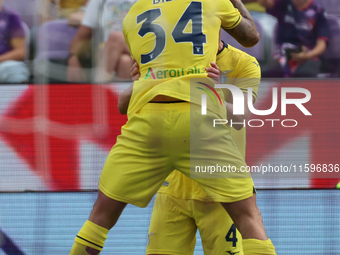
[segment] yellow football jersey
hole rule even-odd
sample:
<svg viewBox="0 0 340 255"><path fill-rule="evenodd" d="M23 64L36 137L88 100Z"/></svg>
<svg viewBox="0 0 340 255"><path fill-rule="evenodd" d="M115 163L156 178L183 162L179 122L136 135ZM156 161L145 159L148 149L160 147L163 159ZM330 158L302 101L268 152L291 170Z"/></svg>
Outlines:
<svg viewBox="0 0 340 255"><path fill-rule="evenodd" d="M134 83L132 95L128 111L128 116L136 112L153 98L158 95L165 95L194 103L201 104L201 94L197 93L197 97L190 95L190 79L207 77L205 67L209 66L211 61L215 62L218 49L219 33L220 28L230 29L238 25L241 20L241 15L229 0L201 0L197 1L187 0L140 0L131 7L123 22L123 32L132 56L139 64L141 78ZM218 112L219 116L226 112Z"/></svg>
<svg viewBox="0 0 340 255"><path fill-rule="evenodd" d="M261 74L260 66L255 58L229 45L227 45L221 53L217 57L217 64L219 67L221 72L226 75L226 83L238 86L242 91L247 92L247 88L251 87L253 91L253 96L256 100L257 96L258 86L260 82ZM208 197L196 181L189 178L175 169L168 177L159 191L161 193L167 193L175 197L183 199L193 199L203 201L210 201L209 197ZM243 156L245 158L246 146L246 130L244 127L239 131L231 127L231 135L237 147ZM231 94L229 90L223 90L226 100Z"/></svg>

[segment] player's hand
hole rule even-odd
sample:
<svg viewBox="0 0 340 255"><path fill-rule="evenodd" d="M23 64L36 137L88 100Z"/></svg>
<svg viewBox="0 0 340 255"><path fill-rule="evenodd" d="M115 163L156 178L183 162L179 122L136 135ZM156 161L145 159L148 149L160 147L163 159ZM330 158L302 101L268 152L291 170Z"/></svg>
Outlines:
<svg viewBox="0 0 340 255"><path fill-rule="evenodd" d="M213 79L216 83L219 83L219 75L220 73L219 68L216 63L211 62L211 67L206 67L206 71L208 75L208 77Z"/></svg>
<svg viewBox="0 0 340 255"><path fill-rule="evenodd" d="M140 74L139 67L137 62L133 57L132 59L132 67L130 69L130 74L132 81L135 81L139 79L140 78Z"/></svg>

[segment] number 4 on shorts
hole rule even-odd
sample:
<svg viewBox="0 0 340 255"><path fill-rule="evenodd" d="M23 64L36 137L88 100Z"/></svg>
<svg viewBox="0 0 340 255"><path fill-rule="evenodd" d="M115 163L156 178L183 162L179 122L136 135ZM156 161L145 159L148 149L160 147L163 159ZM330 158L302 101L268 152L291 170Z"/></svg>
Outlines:
<svg viewBox="0 0 340 255"><path fill-rule="evenodd" d="M225 237L226 241L228 242L232 242L232 246L235 247L236 247L236 245L238 240L236 236L236 226L233 224L232 224L228 232Z"/></svg>

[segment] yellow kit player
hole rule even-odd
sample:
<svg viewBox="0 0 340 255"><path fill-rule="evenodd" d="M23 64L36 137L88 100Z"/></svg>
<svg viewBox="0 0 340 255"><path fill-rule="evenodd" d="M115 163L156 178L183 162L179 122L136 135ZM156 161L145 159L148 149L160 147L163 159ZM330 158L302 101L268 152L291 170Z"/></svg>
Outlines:
<svg viewBox="0 0 340 255"><path fill-rule="evenodd" d="M195 246L197 227L201 235L204 254L232 254L243 255L242 242L242 238L231 219L222 206L218 203L212 202L202 189L197 183L176 170L170 174L157 194L151 221L148 239L147 254L181 254L186 255L193 254ZM253 102L257 97L257 92L261 74L259 64L255 58L221 41L220 42L219 52L216 59L217 64L216 68L207 68L208 76L215 79L221 75L221 82L234 85L240 88L245 94L245 99L247 99L248 88L252 88ZM237 147L245 158L246 142L246 135L245 128L241 125L231 129L231 135ZM228 121L232 120L236 123L240 123L249 116L247 110L245 115L237 116L232 115L232 97L229 90L223 90L227 102L228 116ZM133 87L131 85L120 97L118 106L121 113L126 114ZM135 62L131 74L134 80L140 77L138 66ZM218 71L218 64L220 68Z"/></svg>
<svg viewBox="0 0 340 255"><path fill-rule="evenodd" d="M197 227L200 232L204 254L208 255L223 254L243 255L242 242L242 238L229 216L219 202L215 203L207 196L198 183L176 170L170 174L157 194L149 230L149 243L147 247L147 254L181 254L186 255L193 254L195 245ZM256 59L241 51L231 46L221 42L222 46L222 50L217 56L217 64L222 74L227 76L225 83L237 86L246 94L249 87L253 89L253 99L256 100L258 87L261 75L260 68ZM246 141L246 135L245 128L238 130L231 128L231 135L236 145L243 157L245 157ZM232 98L229 90L225 90L225 99L227 103L228 120L232 119L236 122L241 123L246 116L232 116Z"/></svg>
<svg viewBox="0 0 340 255"><path fill-rule="evenodd" d="M242 156L230 136L230 128L224 125L211 129L212 120L226 116L226 109L221 100L221 106L208 104L208 114L201 115L201 93L190 88L192 80L196 78L202 83L213 88L214 84L204 71L211 61L215 61L218 45L220 27L227 30L247 46L252 46L259 40L255 25L252 19L241 18L240 12L235 7L241 8L240 0L233 0L233 4L227 0L176 0L168 1L140 0L132 6L123 23L123 32L132 56L138 61L142 78L135 82L128 111L128 121L122 128L122 133L118 138L106 161L100 177L98 196L89 217L76 237L70 254L98 254L103 248L107 233L115 224L127 203L145 207L174 168L189 176L192 163L205 159L204 164L232 165L238 170L225 178L199 178L195 179L212 201L221 203L228 212L242 235L248 242L243 241L244 254L275 254L262 252L268 249L268 239L253 194L253 183L249 173L243 173L239 171L241 167L246 165ZM217 94L225 100L221 89L217 89ZM206 146L194 146L198 143L209 142Z"/></svg>

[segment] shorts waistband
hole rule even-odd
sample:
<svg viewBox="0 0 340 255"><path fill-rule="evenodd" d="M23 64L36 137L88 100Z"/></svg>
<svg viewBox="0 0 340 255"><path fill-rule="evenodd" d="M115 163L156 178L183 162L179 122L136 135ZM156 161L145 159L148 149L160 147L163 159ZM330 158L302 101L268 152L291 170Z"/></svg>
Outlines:
<svg viewBox="0 0 340 255"><path fill-rule="evenodd" d="M188 102L183 100L179 100L177 101L151 101L148 103L160 103L164 104L177 103L183 103Z"/></svg>

